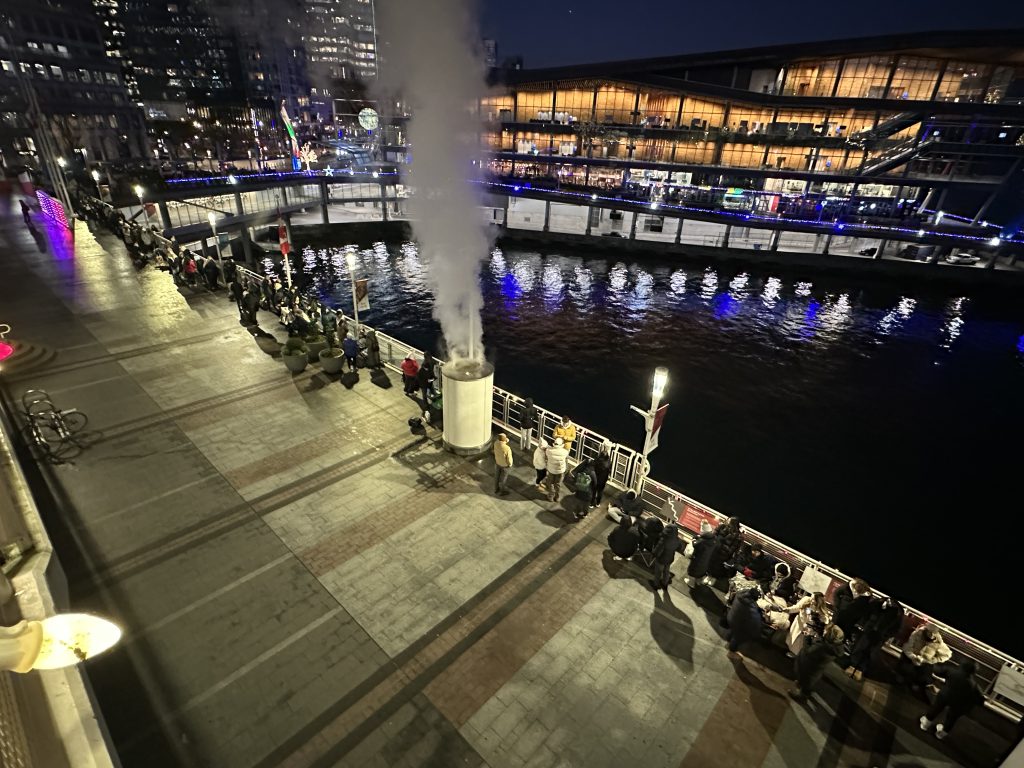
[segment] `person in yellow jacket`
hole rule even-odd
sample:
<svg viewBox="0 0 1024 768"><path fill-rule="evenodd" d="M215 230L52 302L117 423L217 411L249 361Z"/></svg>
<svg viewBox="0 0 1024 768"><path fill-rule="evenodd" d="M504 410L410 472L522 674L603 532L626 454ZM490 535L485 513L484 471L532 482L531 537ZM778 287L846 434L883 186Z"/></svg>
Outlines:
<svg viewBox="0 0 1024 768"><path fill-rule="evenodd" d="M554 428L553 437L562 439L565 450L571 455L572 445L576 437L576 425L567 416L563 416L560 423Z"/></svg>
<svg viewBox="0 0 1024 768"><path fill-rule="evenodd" d="M496 464L495 487L495 494L504 496L510 493L505 487L513 462L513 455L509 444L507 435L504 433L499 433L493 444L493 451Z"/></svg>

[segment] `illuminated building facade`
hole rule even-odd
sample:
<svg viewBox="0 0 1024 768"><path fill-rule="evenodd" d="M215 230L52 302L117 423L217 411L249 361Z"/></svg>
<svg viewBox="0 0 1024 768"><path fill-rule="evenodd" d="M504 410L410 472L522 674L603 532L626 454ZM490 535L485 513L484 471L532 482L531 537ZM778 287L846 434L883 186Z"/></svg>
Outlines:
<svg viewBox="0 0 1024 768"><path fill-rule="evenodd" d="M132 103L120 67L106 56L102 36L91 14L46 3L13 3L5 0L0 6L0 148L6 165L37 165L37 150L33 136L35 114L54 140L54 150L66 159L76 155L90 161L110 161L146 156L146 135L142 114Z"/></svg>
<svg viewBox="0 0 1024 768"><path fill-rule="evenodd" d="M951 208L978 219L1019 173L1024 152L1024 30L894 36L536 70L507 70L480 108L486 129L482 139L494 175L535 180L537 184L613 189L652 199L704 200L719 207L771 211L788 206L818 208L842 205L846 213L869 211L880 216L905 215L906 210Z"/></svg>

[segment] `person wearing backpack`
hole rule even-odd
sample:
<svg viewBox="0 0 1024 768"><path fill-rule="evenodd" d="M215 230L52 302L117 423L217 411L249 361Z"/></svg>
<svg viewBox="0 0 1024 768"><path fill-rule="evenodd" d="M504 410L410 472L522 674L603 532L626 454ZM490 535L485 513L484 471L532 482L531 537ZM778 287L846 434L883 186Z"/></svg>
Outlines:
<svg viewBox="0 0 1024 768"><path fill-rule="evenodd" d="M585 459L572 470L571 475L574 481L575 493L579 508L574 514L576 521L586 517L589 512L592 490L596 484L596 476L590 459Z"/></svg>

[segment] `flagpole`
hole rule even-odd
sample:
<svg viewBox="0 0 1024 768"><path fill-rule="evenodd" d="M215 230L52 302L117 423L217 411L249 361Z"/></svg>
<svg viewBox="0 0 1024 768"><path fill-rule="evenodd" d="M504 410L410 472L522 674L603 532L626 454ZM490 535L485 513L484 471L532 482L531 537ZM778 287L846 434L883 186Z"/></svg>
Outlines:
<svg viewBox="0 0 1024 768"><path fill-rule="evenodd" d="M358 342L359 334L359 318L358 301L356 293L355 268L356 266L356 256L354 248L349 248L346 252L346 260L349 271L352 295L353 303L353 316L355 324L355 337Z"/></svg>
<svg viewBox="0 0 1024 768"><path fill-rule="evenodd" d="M281 250L287 288L290 290L292 286L292 279L289 254L291 247L290 241L288 237L287 229L280 211L280 199L278 195L278 205L277 210L279 219L278 224L280 250Z"/></svg>
<svg viewBox="0 0 1024 768"><path fill-rule="evenodd" d="M648 459L648 454L653 448L652 444L655 432L655 422L668 378L668 370L663 367L657 367L654 374L650 409L646 412L637 406L630 406L630 408L638 413L645 419L645 438L643 450L641 456L641 465L638 469L634 489L639 495L642 491L644 481L648 474L650 467Z"/></svg>

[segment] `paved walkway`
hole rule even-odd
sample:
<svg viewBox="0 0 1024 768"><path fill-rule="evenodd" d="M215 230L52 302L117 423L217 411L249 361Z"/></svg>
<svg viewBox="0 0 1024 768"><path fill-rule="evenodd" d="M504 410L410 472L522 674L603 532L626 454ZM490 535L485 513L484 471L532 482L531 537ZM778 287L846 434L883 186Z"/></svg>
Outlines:
<svg viewBox="0 0 1024 768"><path fill-rule="evenodd" d="M853 684L834 669L809 706L796 705L786 696L788 664L778 649L764 647L745 662L729 662L718 627L722 595L712 590L673 589L666 598L650 593L642 570L610 562L603 542L610 525L600 513L573 525L565 508L538 500L522 457L508 498L493 497L488 462L465 462L438 449L438 434L411 435L405 420L417 410L391 375L373 382L364 371L349 388L312 368L293 378L271 353L277 345L248 335L223 295L180 295L164 272L135 272L117 240L80 230L74 246L42 228L35 241L20 224L2 223L0 305L17 338L37 347L36 367L12 365L3 374L9 398L32 386L46 389L60 406L84 409L99 439L72 464L44 469L39 498L70 580L72 607L111 615L127 629L122 646L87 667L124 766L207 766L215 768L439 766L642 766L646 768L988 765L1003 745L1002 724L991 717L965 723L942 745L915 727L923 705L880 683Z"/></svg>

